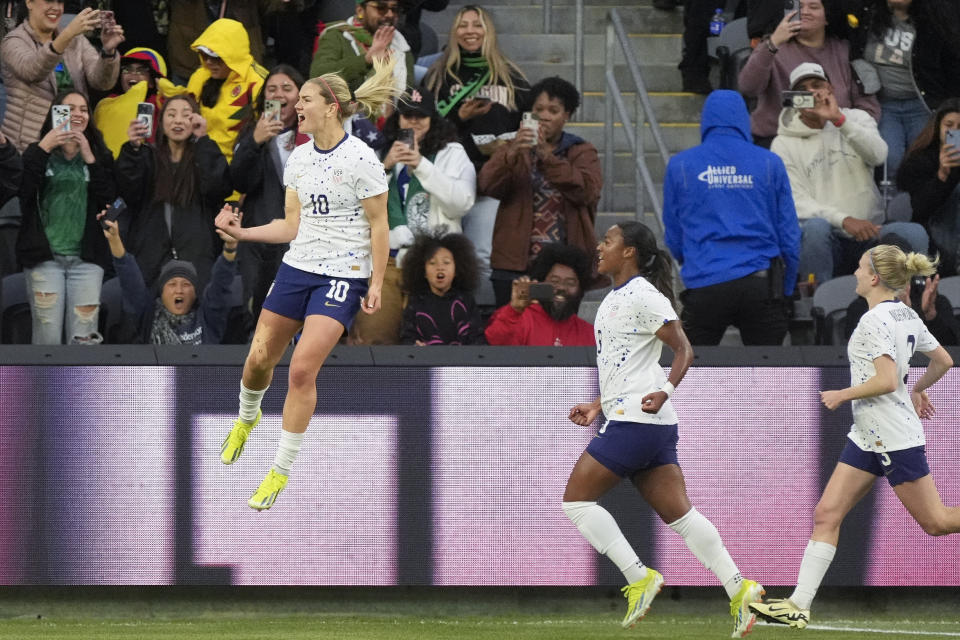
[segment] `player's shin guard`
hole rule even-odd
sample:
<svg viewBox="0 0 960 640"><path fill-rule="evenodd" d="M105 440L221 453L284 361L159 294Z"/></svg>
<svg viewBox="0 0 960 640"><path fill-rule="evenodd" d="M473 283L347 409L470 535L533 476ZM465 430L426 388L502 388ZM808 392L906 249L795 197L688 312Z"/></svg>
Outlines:
<svg viewBox="0 0 960 640"><path fill-rule="evenodd" d="M582 501L568 502L564 501L562 505L565 513L583 535L599 553L606 555L624 575L629 585L646 577L646 569L631 546L624 537L612 515L605 509L592 501Z"/></svg>

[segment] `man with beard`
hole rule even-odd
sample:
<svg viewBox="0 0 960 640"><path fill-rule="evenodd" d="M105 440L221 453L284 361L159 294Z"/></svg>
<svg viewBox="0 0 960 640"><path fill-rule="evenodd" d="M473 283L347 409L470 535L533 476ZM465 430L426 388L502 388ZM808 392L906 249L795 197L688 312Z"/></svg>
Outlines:
<svg viewBox="0 0 960 640"><path fill-rule="evenodd" d="M593 326L576 315L584 293L582 283L588 282L591 274L591 258L579 248L571 245L544 244L528 274L513 280L510 302L494 312L485 333L489 345L532 346L595 346ZM530 284L539 282L553 286L553 297L535 300L530 297Z"/></svg>
<svg viewBox="0 0 960 640"><path fill-rule="evenodd" d="M403 6L398 0L357 0L355 14L344 21L329 24L320 36L310 68L310 77L315 77L328 73L336 73L345 80L353 92L372 72L374 58L382 58L397 55L405 57L394 68L395 85L403 91L413 80L413 56L409 45L396 25Z"/></svg>

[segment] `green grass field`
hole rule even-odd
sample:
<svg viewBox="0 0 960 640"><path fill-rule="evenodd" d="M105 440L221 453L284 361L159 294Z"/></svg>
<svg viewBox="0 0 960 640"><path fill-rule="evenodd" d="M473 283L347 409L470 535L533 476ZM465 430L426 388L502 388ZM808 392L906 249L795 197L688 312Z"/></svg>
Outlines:
<svg viewBox="0 0 960 640"><path fill-rule="evenodd" d="M618 627L623 601L613 589L568 590L548 589L496 590L473 589L198 589L101 589L97 588L23 589L0 588L0 638L66 640L164 639L207 640L299 639L494 640L636 639L653 638L676 639L727 638L732 626L722 594L714 590L664 590L646 618L630 631ZM756 640L805 637L811 639L960 638L960 593L956 590L862 591L853 595L832 590L822 593L814 611L813 627L801 632L778 626L758 625L750 637Z"/></svg>

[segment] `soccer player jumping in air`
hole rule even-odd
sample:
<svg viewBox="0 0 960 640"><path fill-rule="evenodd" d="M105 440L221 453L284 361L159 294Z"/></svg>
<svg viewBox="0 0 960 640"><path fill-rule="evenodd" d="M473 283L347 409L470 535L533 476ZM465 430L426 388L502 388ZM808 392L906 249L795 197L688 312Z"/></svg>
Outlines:
<svg viewBox="0 0 960 640"><path fill-rule="evenodd" d="M821 392L821 401L830 411L851 400L854 421L845 447L814 512L814 528L802 558L796 587L791 597L750 604L750 608L765 620L800 628L808 626L812 601L835 555L841 523L852 508L868 493L878 476L886 476L897 497L928 535L944 535L960 531L960 507L945 507L935 486L925 457L925 438L920 418L931 418L935 410L925 392L953 366L951 357L928 330L915 311L897 299L913 275L934 275L937 265L921 254L905 253L893 245L878 245L862 255L856 273L856 293L867 300L869 310L860 320L847 346L851 372L851 387ZM908 393L906 383L910 358L916 350L931 357L926 371Z"/></svg>
<svg viewBox="0 0 960 640"><path fill-rule="evenodd" d="M260 404L276 366L295 334L303 329L289 366L289 387L283 409L282 429L274 464L247 504L258 511L270 508L285 485L316 405L316 382L319 369L359 309L371 314L378 310L389 249L387 210L388 185L382 163L364 142L345 133L342 122L358 110L373 115L400 93L394 86L392 71L396 59L375 61L375 73L351 94L346 82L335 74L325 74L304 83L296 106L301 132L313 134L313 143L301 145L292 152L285 166L283 181L286 188L285 217L261 226L243 228L240 216L223 210L216 218L216 227L240 241L291 243L263 305L242 376L238 417L222 446L221 461L232 465L241 453L247 438L261 418Z"/></svg>
<svg viewBox="0 0 960 640"><path fill-rule="evenodd" d="M718 577L731 600L730 610L735 622L732 637L739 638L750 632L756 617L747 606L762 599L763 587L755 581L743 579L713 524L692 506L685 491L685 481L677 460L677 417L668 399L695 357L673 307L671 256L659 248L651 231L639 222L627 222L610 228L598 248L600 273L611 275L615 287L603 300L595 320L600 399L574 406L568 418L582 427L592 424L602 410L608 420L575 464L563 496L563 510L587 540L622 571L628 584L623 590L629 605L621 626L630 628L645 615L664 582L663 575L642 563L609 512L596 502L626 476L667 525L681 536L698 560ZM674 353L669 381L658 363L664 342Z"/></svg>

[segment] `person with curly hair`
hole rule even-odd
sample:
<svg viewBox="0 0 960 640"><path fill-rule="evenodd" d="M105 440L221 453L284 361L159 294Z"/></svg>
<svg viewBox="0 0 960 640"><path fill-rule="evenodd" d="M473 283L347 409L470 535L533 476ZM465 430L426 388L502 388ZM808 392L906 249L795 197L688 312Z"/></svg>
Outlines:
<svg viewBox="0 0 960 640"><path fill-rule="evenodd" d="M464 234L426 234L418 236L404 258L402 271L404 291L410 296L403 315L401 343L421 345L462 345L485 344L482 321L473 296L478 280L478 262L473 245Z"/></svg>
<svg viewBox="0 0 960 640"><path fill-rule="evenodd" d="M474 168L462 146L457 140L455 127L437 113L432 95L426 89L413 89L399 101L397 110L386 122L384 133L389 146L383 163L389 177L388 209L390 232L390 252L382 297L381 311L374 316L359 316L351 329L350 339L353 344L397 344L400 340L404 298L400 283L400 268L407 248L413 244L415 234L460 233L462 218L474 203L476 190L476 176Z"/></svg>
<svg viewBox="0 0 960 640"><path fill-rule="evenodd" d="M523 275L513 281L510 301L494 313L485 332L486 337L490 345L533 346L595 346L593 326L577 316L584 293L584 284L589 282L592 274L592 258L578 246L555 244L544 244L528 275ZM530 292L530 284L539 282L550 284L554 290L551 298L533 300Z"/></svg>

